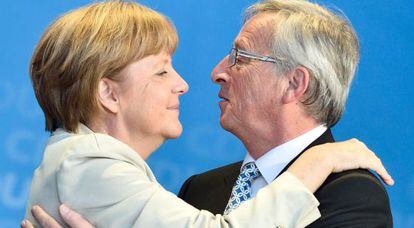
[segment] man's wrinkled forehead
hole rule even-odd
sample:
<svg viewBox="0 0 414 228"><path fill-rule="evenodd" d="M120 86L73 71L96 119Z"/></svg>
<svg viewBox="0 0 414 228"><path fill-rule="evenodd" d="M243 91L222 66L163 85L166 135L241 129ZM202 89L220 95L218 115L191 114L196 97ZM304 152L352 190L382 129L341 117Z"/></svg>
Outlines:
<svg viewBox="0 0 414 228"><path fill-rule="evenodd" d="M239 34L236 38L234 42L234 47L244 50L251 51L261 51L266 50L271 47L271 38L274 30L275 18L270 15L266 14L259 14L250 18L243 26Z"/></svg>

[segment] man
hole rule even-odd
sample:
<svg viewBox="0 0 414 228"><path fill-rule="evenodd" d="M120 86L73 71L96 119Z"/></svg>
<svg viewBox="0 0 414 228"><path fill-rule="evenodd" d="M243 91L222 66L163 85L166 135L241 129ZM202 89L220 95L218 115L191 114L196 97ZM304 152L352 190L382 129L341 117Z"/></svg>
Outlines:
<svg viewBox="0 0 414 228"><path fill-rule="evenodd" d="M315 4L299 0L271 0L257 3L247 9L244 25L236 39L232 51L216 67L212 73L212 80L222 88L219 93L221 114L220 123L223 128L238 137L248 150L245 160L190 177L180 189L179 197L198 208L208 210L214 213L227 213L252 196L286 170L305 149L322 143L335 142L329 128L336 124L342 115L350 86L359 58L358 40L350 24L344 19ZM355 170L331 175L315 194L320 202L321 218L310 225L310 227L392 227L392 218L387 193L379 180L366 170Z"/></svg>

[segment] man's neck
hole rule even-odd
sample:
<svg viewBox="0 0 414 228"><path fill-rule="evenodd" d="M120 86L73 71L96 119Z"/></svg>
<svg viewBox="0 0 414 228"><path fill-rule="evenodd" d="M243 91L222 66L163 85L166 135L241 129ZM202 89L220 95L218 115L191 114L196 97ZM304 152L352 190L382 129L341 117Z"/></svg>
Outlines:
<svg viewBox="0 0 414 228"><path fill-rule="evenodd" d="M297 137L303 134L320 125L321 124L311 119L311 121L293 121L295 122L279 125L274 125L271 130L263 131L258 131L254 132L247 137L241 139L249 154L255 159L259 158L272 149Z"/></svg>

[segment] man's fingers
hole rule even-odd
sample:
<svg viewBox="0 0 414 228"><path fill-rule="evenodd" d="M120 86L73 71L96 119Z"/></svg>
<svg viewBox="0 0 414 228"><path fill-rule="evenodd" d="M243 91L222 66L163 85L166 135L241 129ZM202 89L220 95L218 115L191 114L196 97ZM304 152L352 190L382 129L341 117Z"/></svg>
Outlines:
<svg viewBox="0 0 414 228"><path fill-rule="evenodd" d="M61 228L61 226L54 218L49 215L40 207L36 205L37 206L32 207L31 212L32 214L40 224L42 228Z"/></svg>
<svg viewBox="0 0 414 228"><path fill-rule="evenodd" d="M59 211L63 219L70 227L77 228L94 228L88 221L84 219L81 215L74 211L64 204L63 204L59 206Z"/></svg>

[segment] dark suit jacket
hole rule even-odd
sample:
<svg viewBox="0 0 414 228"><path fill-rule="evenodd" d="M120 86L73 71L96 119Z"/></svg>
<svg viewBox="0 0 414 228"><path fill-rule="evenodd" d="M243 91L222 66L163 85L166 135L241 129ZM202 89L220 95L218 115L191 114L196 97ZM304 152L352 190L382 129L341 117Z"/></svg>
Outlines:
<svg viewBox="0 0 414 228"><path fill-rule="evenodd" d="M371 173L366 170L353 170L340 173L331 174L319 189L314 193L320 204L319 209L322 217L308 227L392 227L392 216L387 193L381 182ZM235 163L200 174L192 176L184 183L179 193L179 197L199 209L203 209L208 210L215 214L222 214L228 201L234 184L239 174L242 161ZM330 130L328 130L305 149L321 144L334 141ZM282 172L286 170L300 155L291 161Z"/></svg>

